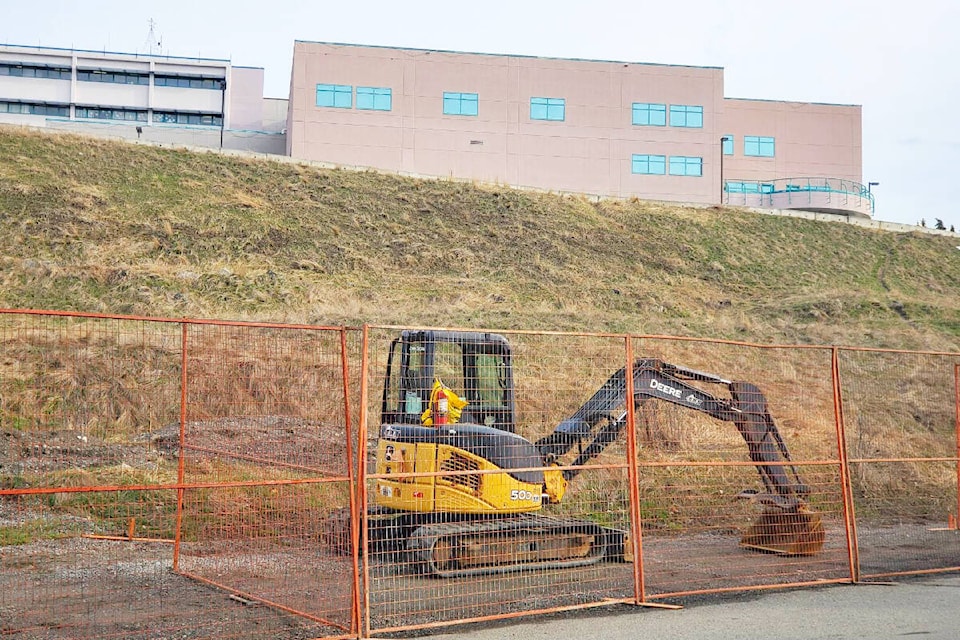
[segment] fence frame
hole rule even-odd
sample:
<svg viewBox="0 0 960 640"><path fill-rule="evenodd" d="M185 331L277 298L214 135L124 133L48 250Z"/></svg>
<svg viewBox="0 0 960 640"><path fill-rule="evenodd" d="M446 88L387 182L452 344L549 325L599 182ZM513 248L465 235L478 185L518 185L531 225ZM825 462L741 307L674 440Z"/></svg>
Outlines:
<svg viewBox="0 0 960 640"><path fill-rule="evenodd" d="M811 345L758 344L749 342L660 335L518 330L506 329L497 332L513 335L601 338L623 342L623 356L628 372L634 361L634 341L653 340L706 343L760 349L814 349L829 352L837 459L790 461L794 466L835 465L839 468L839 483L848 575L841 578L678 591L649 595L644 562L643 520L639 483L640 468L646 466L756 466L754 462L651 463L639 462L634 402L626 402L626 455L623 463L588 467L625 469L629 486L627 502L633 552L632 597L603 599L574 605L551 607L445 621L377 628L372 621L368 481L380 477L367 469L369 429L378 427L376 413L371 411L370 379L379 373L371 371L371 330L440 329L436 327L414 327L367 324L357 327L230 321L20 309L0 309L0 315L33 316L172 324L180 326L180 386L177 478L176 483L0 489L0 496L12 496L135 490L173 492L176 496L176 520L173 540L149 540L172 544L172 572L296 616L342 629L344 638L365 638L376 632L399 632L599 607L614 604L675 608L658 600L698 594L790 588L831 583L858 584L874 578L958 571L960 566L875 573L864 576L861 567L861 553L851 465L865 463L954 463L956 470L955 514L950 514L949 529L960 533L960 363L953 363L954 429L954 456L853 458L848 448L843 395L845 389L840 356L845 351L940 356L960 359L960 353ZM258 328L299 331L338 332L347 460L345 477L225 482L186 482L185 452L192 448L187 437L190 348L189 331L190 326ZM348 481L352 565L350 627L254 595L242 594L229 586L182 570L180 564L185 494L187 490L308 484ZM351 406L357 391L349 381L354 374L347 336L360 336L359 413L354 423ZM633 375L626 375L626 397L634 397ZM100 538L135 541L132 530L129 536L91 536ZM452 475L449 471L413 474L418 475ZM451 331L473 331L477 329L446 328Z"/></svg>
<svg viewBox="0 0 960 640"><path fill-rule="evenodd" d="M839 373L839 352L852 352L955 357L960 357L960 353L929 350L911 350L845 346L833 347L837 369L836 378L838 382L837 392L838 414L841 420L841 435L843 439L845 484L850 495L849 510L853 535L852 546L851 574L854 583L869 583L878 578L919 575L960 571L960 565L927 569L916 569L896 571L884 571L863 575L860 564L859 539L855 506L852 494L852 482L849 464L882 463L954 462L957 467L957 503L958 515L951 524L948 516L948 527L938 529L946 529L960 532L960 363L954 363L954 385L955 435L956 447L953 458L946 456L917 458L897 457L869 458L849 458L846 454L846 432L842 422L842 386Z"/></svg>
<svg viewBox="0 0 960 640"><path fill-rule="evenodd" d="M346 629L339 623L252 594L244 593L234 588L183 570L179 566L183 519L184 494L187 490L300 485L348 481L351 487L357 485L354 473L351 414L350 410L351 392L349 381L349 359L346 336L350 329L342 326L211 320L182 318L178 319L146 316L23 309L0 309L0 316L28 316L168 324L175 324L181 326L180 355L180 385L177 481L173 483L144 485L109 485L0 489L0 496L49 495L63 493L103 493L123 491L150 491L175 493L176 501L174 539L146 539L130 536L82 536L95 539L168 543L172 545L172 570L175 574L301 618L344 630L348 635L339 637L358 638L360 613L359 599L360 587L358 556L355 544L352 555L353 565L351 585L351 629ZM189 353L188 330L189 326L206 326L271 329L321 332L337 332L339 336L341 377L343 385L344 403L343 412L347 454L346 478L313 478L278 480L259 480L224 482L185 482L185 452L191 448L186 439L187 412L189 383L188 366ZM351 519L356 519L355 493L352 489L349 493Z"/></svg>

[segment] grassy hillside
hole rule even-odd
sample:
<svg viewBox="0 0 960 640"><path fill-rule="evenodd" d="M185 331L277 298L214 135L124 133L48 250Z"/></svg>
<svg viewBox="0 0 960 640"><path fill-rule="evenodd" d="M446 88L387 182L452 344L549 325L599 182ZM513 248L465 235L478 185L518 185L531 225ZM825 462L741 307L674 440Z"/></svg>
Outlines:
<svg viewBox="0 0 960 640"><path fill-rule="evenodd" d="M768 342L807 342L960 350L960 257L956 238L871 231L848 225L768 216L725 208L689 208L634 201L591 202L585 199L444 181L419 180L375 173L324 169L0 128L0 306L140 314L352 324L367 322L504 328L601 330L712 336Z"/></svg>

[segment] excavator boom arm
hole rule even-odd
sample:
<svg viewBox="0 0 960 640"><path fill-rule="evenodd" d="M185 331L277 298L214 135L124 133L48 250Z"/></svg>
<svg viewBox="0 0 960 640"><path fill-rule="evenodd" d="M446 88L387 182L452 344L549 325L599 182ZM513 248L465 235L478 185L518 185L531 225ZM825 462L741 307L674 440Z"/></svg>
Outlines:
<svg viewBox="0 0 960 640"><path fill-rule="evenodd" d="M750 458L755 464L767 492L779 496L786 506L795 507L795 497L809 492L791 466L789 475L785 467L790 461L789 453L769 412L766 400L759 388L751 383L729 381L717 376L652 359L638 359L633 366L635 407L654 398L709 415L718 420L734 423L747 445ZM580 472L577 468L595 457L619 437L625 425L626 367L616 372L571 416L560 423L553 433L537 442L537 446L548 461L552 461L570 451L573 446L590 440L564 475L569 480ZM732 399L722 399L689 384L689 379L727 386Z"/></svg>

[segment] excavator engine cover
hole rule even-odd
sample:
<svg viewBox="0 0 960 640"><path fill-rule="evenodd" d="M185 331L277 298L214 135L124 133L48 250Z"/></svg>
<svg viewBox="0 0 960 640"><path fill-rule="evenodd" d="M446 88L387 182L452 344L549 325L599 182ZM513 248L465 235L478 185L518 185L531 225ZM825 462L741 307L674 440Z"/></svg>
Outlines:
<svg viewBox="0 0 960 640"><path fill-rule="evenodd" d="M741 547L763 552L794 556L807 556L817 554L823 546L825 539L825 532L820 515L804 507L795 510L787 511L767 507L743 536L740 542Z"/></svg>

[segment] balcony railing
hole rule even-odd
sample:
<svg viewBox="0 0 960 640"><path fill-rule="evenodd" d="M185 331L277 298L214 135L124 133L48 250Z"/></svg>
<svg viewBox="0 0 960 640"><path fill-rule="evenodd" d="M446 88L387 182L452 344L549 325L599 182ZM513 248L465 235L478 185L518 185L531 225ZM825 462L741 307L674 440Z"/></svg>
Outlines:
<svg viewBox="0 0 960 640"><path fill-rule="evenodd" d="M861 183L845 179L804 177L769 180L726 180L724 186L724 204L778 208L838 211L871 216L874 211L874 198L869 188Z"/></svg>

